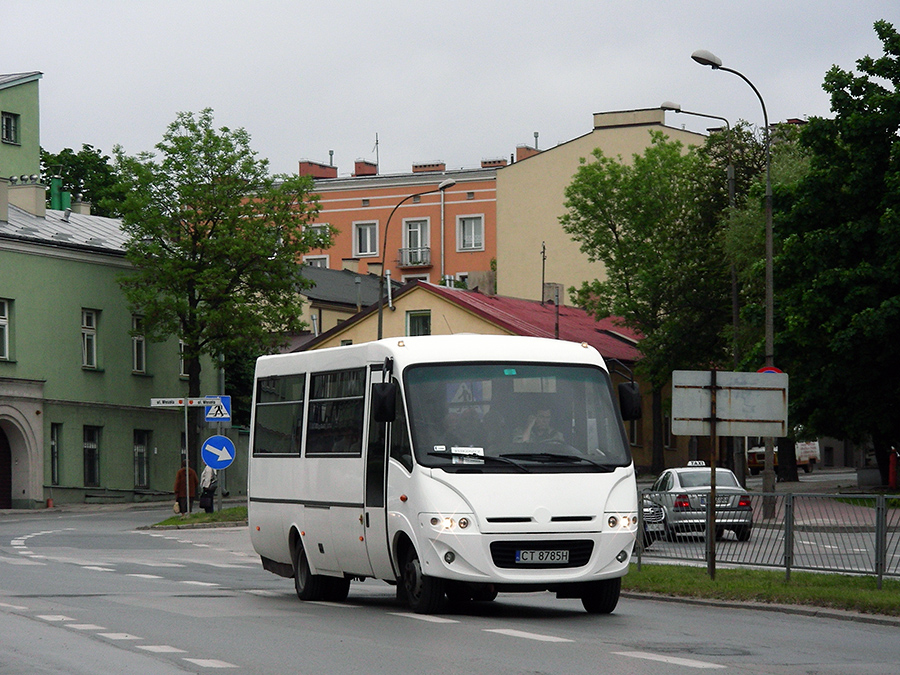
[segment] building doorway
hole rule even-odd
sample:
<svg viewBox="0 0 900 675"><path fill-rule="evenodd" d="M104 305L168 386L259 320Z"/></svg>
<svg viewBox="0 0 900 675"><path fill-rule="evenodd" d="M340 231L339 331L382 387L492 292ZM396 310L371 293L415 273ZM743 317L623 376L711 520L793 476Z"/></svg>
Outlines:
<svg viewBox="0 0 900 675"><path fill-rule="evenodd" d="M12 455L9 440L4 430L0 426L0 509L8 509L12 508Z"/></svg>

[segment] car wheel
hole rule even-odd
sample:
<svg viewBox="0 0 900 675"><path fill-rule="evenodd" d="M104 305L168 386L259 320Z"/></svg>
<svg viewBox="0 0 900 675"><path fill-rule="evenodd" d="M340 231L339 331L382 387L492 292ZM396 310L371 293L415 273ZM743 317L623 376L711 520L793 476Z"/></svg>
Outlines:
<svg viewBox="0 0 900 675"><path fill-rule="evenodd" d="M621 577L618 578L591 582L586 585L586 589L581 598L584 609L589 613L594 614L609 614L614 610L618 602L621 588Z"/></svg>
<svg viewBox="0 0 900 675"><path fill-rule="evenodd" d="M295 546L293 558L295 589L299 599L305 601L312 601L322 599L325 588L326 581L322 576L312 574L310 570L308 562L302 542L298 539Z"/></svg>
<svg viewBox="0 0 900 675"><path fill-rule="evenodd" d="M750 539L751 531L751 526L742 526L734 529L734 531L738 541L745 542Z"/></svg>
<svg viewBox="0 0 900 675"><path fill-rule="evenodd" d="M446 586L445 580L424 575L422 569L420 561L414 547L410 545L406 552L402 572L402 581L408 605L415 613L430 614L438 611L443 603L445 594Z"/></svg>

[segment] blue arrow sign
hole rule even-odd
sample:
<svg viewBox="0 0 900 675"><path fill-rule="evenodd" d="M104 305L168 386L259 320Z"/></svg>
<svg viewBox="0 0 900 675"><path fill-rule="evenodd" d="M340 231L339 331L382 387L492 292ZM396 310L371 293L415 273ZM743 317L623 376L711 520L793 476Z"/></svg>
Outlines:
<svg viewBox="0 0 900 675"><path fill-rule="evenodd" d="M226 469L234 460L236 453L234 444L228 437L216 435L207 439L203 444L201 450L201 455L204 462L214 470L219 470Z"/></svg>

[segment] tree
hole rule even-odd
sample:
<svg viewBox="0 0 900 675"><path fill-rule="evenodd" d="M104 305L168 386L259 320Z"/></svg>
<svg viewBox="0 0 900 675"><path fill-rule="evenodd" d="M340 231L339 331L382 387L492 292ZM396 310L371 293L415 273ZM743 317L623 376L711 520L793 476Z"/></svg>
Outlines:
<svg viewBox="0 0 900 675"><path fill-rule="evenodd" d="M201 355L264 353L276 347L285 335L302 329L302 301L298 291L309 285L298 273L301 254L311 249L330 245L330 232L323 235L305 227L319 212L310 177L269 177L267 160L257 158L245 129L213 128L213 110L205 109L197 117L192 113L180 113L156 146L159 156L146 152L130 158L119 146L114 150L123 198L121 206L123 226L129 237L125 252L134 269L120 282L133 311L142 315L147 336L158 341L174 335L182 340L191 397L200 396ZM188 442L197 443L192 434Z"/></svg>
<svg viewBox="0 0 900 675"><path fill-rule="evenodd" d="M118 208L122 196L117 188L118 178L109 156L103 155L101 151L88 144L84 144L78 153L67 147L55 155L41 148L42 173L46 176L60 176L62 180L62 189L74 195L82 195L83 200L91 202L92 213L99 216L114 217L120 215Z"/></svg>
<svg viewBox="0 0 900 675"><path fill-rule="evenodd" d="M567 213L559 219L564 229L578 242L591 261L604 263L607 278L584 283L580 289L569 289L574 301L599 317L620 316L624 324L642 334L641 349L642 357L637 366L652 388L653 443L652 462L655 473L664 469L662 392L675 368L707 368L727 356L722 330L729 317L729 277L725 259L717 240L717 223L703 212L703 182L696 177L705 170L696 152L655 132L643 155L635 155L630 166L595 149L592 162L583 161L565 193Z"/></svg>
<svg viewBox="0 0 900 675"><path fill-rule="evenodd" d="M825 76L824 89L830 94L833 119L812 118L802 131L800 142L810 153L809 173L795 188L776 221L776 233L782 244L776 258L776 314L781 321L777 331L776 354L785 354L790 364L792 413L818 435L831 435L858 441L871 438L879 465L885 479L890 445L900 446L900 379L900 350L896 347L900 328L900 90L900 36L891 24L879 20L873 26L885 49L880 58L864 57L857 61L860 76L834 66Z"/></svg>

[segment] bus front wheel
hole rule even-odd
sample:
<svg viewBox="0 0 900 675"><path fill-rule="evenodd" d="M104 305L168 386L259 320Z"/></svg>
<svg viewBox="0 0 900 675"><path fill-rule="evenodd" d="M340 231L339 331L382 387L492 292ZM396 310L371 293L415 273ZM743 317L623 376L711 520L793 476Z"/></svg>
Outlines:
<svg viewBox="0 0 900 675"><path fill-rule="evenodd" d="M414 547L410 545L407 549L405 554L401 581L407 602L413 611L422 614L430 614L439 610L443 603L446 587L445 580L424 575L420 561Z"/></svg>
<svg viewBox="0 0 900 675"><path fill-rule="evenodd" d="M312 574L308 562L302 542L298 539L294 549L293 562L295 587L298 598L304 601L312 601L321 599L325 589L325 579L321 576Z"/></svg>
<svg viewBox="0 0 900 675"><path fill-rule="evenodd" d="M620 595L621 585L621 577L616 578L592 582L588 584L581 598L584 609L589 613L594 614L609 614L615 609Z"/></svg>

